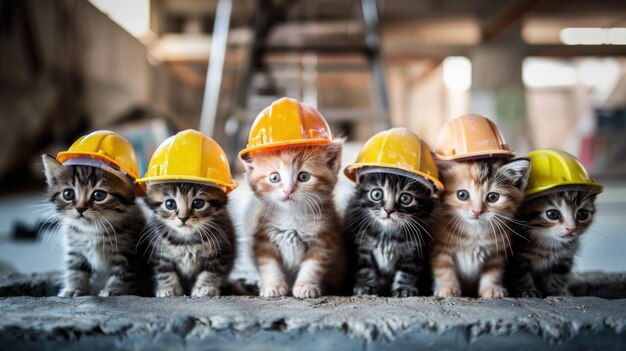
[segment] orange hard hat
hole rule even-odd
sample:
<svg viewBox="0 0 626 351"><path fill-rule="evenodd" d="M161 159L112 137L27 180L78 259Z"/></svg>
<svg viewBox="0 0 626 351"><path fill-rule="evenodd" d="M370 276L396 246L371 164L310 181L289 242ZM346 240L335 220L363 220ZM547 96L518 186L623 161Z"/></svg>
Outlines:
<svg viewBox="0 0 626 351"><path fill-rule="evenodd" d="M446 122L440 131L435 146L435 153L439 159L446 160L453 160L474 159L496 157L503 157L510 158L514 156L514 152L510 148L500 131L494 122L487 118L481 115L471 114L467 114Z"/></svg>
<svg viewBox="0 0 626 351"><path fill-rule="evenodd" d="M286 147L297 146L320 145L330 143L334 138L325 119L317 110L294 99L284 97L275 101L258 114L253 123L250 132L247 147L239 153L239 158L244 159L249 153L272 150Z"/></svg>

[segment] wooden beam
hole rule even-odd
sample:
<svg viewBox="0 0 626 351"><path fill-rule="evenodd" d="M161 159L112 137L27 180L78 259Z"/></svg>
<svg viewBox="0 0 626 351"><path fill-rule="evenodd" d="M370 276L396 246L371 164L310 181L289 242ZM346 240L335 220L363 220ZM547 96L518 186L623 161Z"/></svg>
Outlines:
<svg viewBox="0 0 626 351"><path fill-rule="evenodd" d="M484 43L492 40L514 25L518 23L521 19L547 0L514 0L509 2L493 16L487 20L485 25L483 27L481 35L482 41Z"/></svg>

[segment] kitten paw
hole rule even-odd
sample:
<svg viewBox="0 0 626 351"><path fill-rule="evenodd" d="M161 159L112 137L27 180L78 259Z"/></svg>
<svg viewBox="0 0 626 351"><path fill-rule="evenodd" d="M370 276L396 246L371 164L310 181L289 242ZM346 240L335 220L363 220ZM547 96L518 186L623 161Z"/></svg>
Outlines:
<svg viewBox="0 0 626 351"><path fill-rule="evenodd" d="M62 297L75 297L88 295L88 292L80 290L74 289L62 289L57 296Z"/></svg>
<svg viewBox="0 0 626 351"><path fill-rule="evenodd" d="M220 292L219 289L213 286L202 286L200 287L194 287L191 293L192 298L193 297L203 297L207 296L212 297L219 296Z"/></svg>
<svg viewBox="0 0 626 351"><path fill-rule="evenodd" d="M285 296L287 295L289 290L288 286L284 283L280 283L276 284L271 284L265 285L260 289L259 296L262 297L267 298Z"/></svg>
<svg viewBox="0 0 626 351"><path fill-rule="evenodd" d="M354 295L377 295L377 287L373 286L356 286L353 290Z"/></svg>
<svg viewBox="0 0 626 351"><path fill-rule="evenodd" d="M502 298L506 296L506 291L504 288L498 287L490 287L484 289L479 292L480 297L483 298Z"/></svg>
<svg viewBox="0 0 626 351"><path fill-rule="evenodd" d="M162 297L179 296L183 296L183 292L182 288L178 287L173 287L175 288L168 288L160 289L156 291L156 297Z"/></svg>
<svg viewBox="0 0 626 351"><path fill-rule="evenodd" d="M418 289L413 287L408 287L410 288L399 288L392 291L392 296L395 297L406 297L417 296L418 294Z"/></svg>
<svg viewBox="0 0 626 351"><path fill-rule="evenodd" d="M103 297L117 296L124 295L124 293L123 292L118 290L108 289L104 288L106 289L102 289L99 293L98 296Z"/></svg>
<svg viewBox="0 0 626 351"><path fill-rule="evenodd" d="M293 296L300 299L309 298L315 298L321 296L321 288L316 284L312 284L304 283L302 284L297 284L293 289Z"/></svg>
<svg viewBox="0 0 626 351"><path fill-rule="evenodd" d="M442 288L437 288L434 293L434 296L439 297L445 298L454 297L460 297L461 295L461 291L459 288L455 287L440 287Z"/></svg>
<svg viewBox="0 0 626 351"><path fill-rule="evenodd" d="M516 295L521 298L542 298L542 295L540 291L536 289L528 289L530 290L526 290L518 292Z"/></svg>

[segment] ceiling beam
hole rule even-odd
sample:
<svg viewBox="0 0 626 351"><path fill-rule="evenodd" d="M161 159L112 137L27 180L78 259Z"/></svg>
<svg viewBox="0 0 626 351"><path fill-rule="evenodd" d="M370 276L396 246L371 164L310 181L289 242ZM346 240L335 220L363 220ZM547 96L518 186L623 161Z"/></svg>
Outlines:
<svg viewBox="0 0 626 351"><path fill-rule="evenodd" d="M547 0L514 0L509 2L503 7L493 16L485 21L486 24L483 26L481 36L483 43L490 41L499 36L509 28L521 21L521 19Z"/></svg>

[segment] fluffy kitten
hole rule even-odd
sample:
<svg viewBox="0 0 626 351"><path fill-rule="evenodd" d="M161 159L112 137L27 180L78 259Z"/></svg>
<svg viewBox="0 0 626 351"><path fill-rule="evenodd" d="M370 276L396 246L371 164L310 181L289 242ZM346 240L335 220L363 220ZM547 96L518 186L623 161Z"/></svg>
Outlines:
<svg viewBox="0 0 626 351"><path fill-rule="evenodd" d="M506 292L502 284L503 274L506 266L507 252L510 248L513 233L511 226L516 211L522 202L530 165L528 159L518 159L510 161L499 159L440 163L445 190L442 198L441 213L436 216L435 235L431 259L434 277L434 296L445 297L477 294L482 297L504 297Z"/></svg>
<svg viewBox="0 0 626 351"><path fill-rule="evenodd" d="M49 201L54 207L56 215L60 220L60 229L64 234L67 260L63 287L58 296L69 297L89 294L91 274L100 273L107 279L104 288L98 292L100 296L122 295L136 292L135 280L142 261L135 250L139 234L145 223L141 210L135 201L135 196L130 186L113 174L98 168L86 166L64 166L48 155L43 155L42 158L50 194Z"/></svg>
<svg viewBox="0 0 626 351"><path fill-rule="evenodd" d="M516 226L523 237L514 238L514 251L515 255L508 268L507 275L507 286L514 296L523 297L561 296L570 294L568 290L569 277L580 242L580 238L592 223L595 210L595 203L596 193L585 191L564 191L548 194L526 201L520 208L518 216L520 221Z"/></svg>
<svg viewBox="0 0 626 351"><path fill-rule="evenodd" d="M261 280L260 296L271 297L286 295L290 292L297 298L311 298L338 291L344 281L346 270L346 260L340 221L336 212L332 195L341 161L342 141L335 141L326 145L315 147L304 147L284 149L268 153L258 153L250 155L244 162L248 182L257 199L250 217L254 222L252 234L254 260L260 274Z"/></svg>
<svg viewBox="0 0 626 351"><path fill-rule="evenodd" d="M190 295L195 296L219 296L220 287L232 268L235 257L235 248L234 231L227 208L228 196L221 190L212 186L193 183L175 183L149 183L147 191L146 203L153 213L142 240L149 240L149 250L147 254L152 264L155 283L155 293L157 297Z"/></svg>
<svg viewBox="0 0 626 351"><path fill-rule="evenodd" d="M361 295L391 294L396 297L414 296L418 294L417 284L419 272L423 267L423 258L426 242L430 240L430 216L435 204L435 199L425 185L409 177L383 173L371 173L360 176L360 181L356 188L356 193L349 205L345 217L345 233L353 246L353 254L356 261L354 294Z"/></svg>

